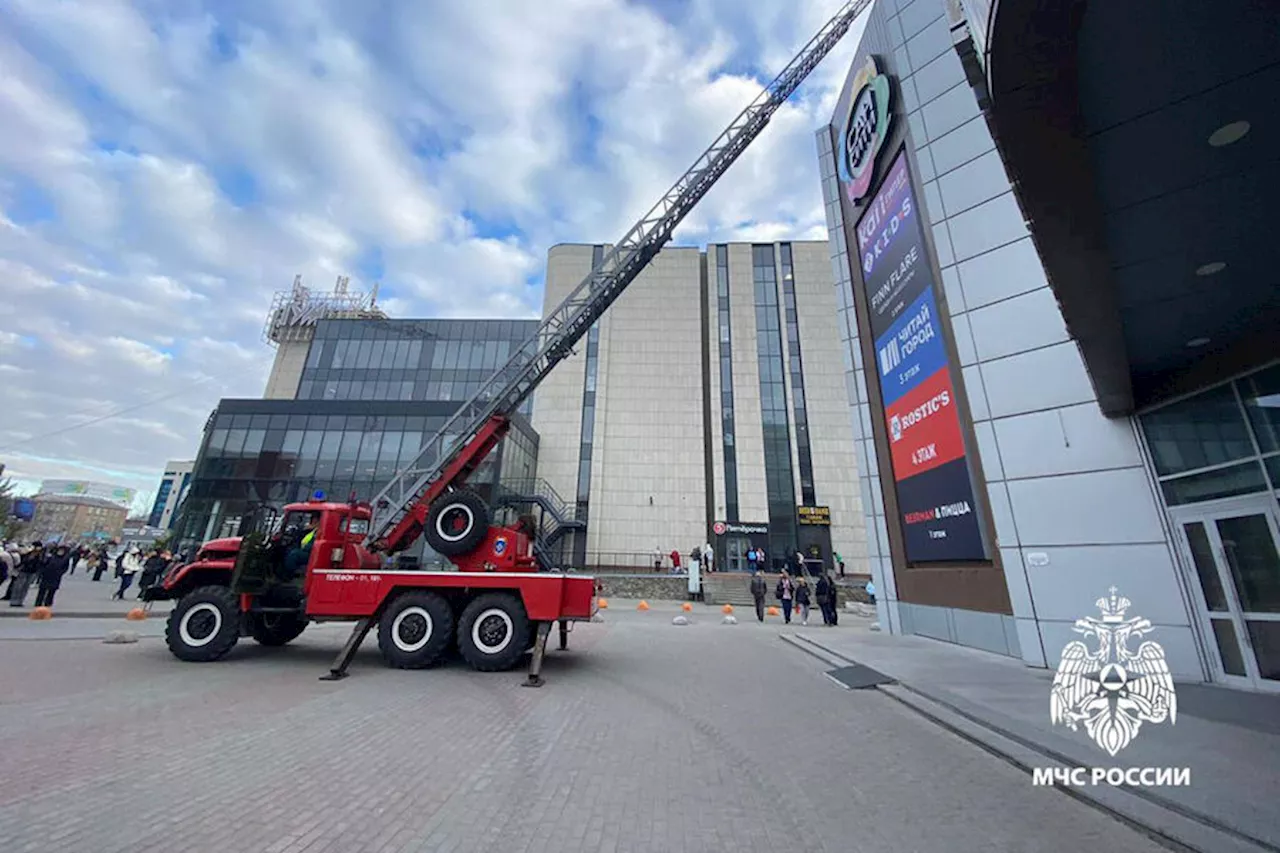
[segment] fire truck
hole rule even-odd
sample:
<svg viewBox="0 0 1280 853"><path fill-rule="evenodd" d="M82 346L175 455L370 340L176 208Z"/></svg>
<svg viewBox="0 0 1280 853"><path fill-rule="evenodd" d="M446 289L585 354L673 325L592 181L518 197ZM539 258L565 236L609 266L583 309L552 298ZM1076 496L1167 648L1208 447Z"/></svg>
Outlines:
<svg viewBox="0 0 1280 853"><path fill-rule="evenodd" d="M353 622L351 634L324 679L341 679L368 632L376 627L379 650L389 665L412 670L438 664L453 645L473 668L483 671L510 670L532 649L527 685L537 686L550 629L558 625L560 649L565 649L571 623L592 620L597 608L595 579L558 566L543 530L526 515L512 523L498 523L493 509L467 486L468 479L508 433L511 416L668 242L678 225L763 130L772 116L843 36L871 0L850 0L816 33L788 66L744 109L663 196L601 259L581 283L544 319L536 332L496 371L370 502L322 500L291 504L256 523L247 535L205 542L193 562L176 568L145 594L149 600L175 600L165 631L170 652L183 661L206 662L223 658L245 635L266 646L281 646L298 637L310 622ZM421 537L456 569L430 572L395 560Z"/></svg>

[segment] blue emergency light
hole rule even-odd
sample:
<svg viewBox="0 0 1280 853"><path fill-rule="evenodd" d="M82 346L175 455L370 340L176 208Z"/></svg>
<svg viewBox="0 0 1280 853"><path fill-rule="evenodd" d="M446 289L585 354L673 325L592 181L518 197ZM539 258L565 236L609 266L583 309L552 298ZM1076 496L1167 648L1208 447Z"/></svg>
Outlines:
<svg viewBox="0 0 1280 853"><path fill-rule="evenodd" d="M313 500L317 502L324 501L326 496L324 490L316 490L313 495Z"/></svg>

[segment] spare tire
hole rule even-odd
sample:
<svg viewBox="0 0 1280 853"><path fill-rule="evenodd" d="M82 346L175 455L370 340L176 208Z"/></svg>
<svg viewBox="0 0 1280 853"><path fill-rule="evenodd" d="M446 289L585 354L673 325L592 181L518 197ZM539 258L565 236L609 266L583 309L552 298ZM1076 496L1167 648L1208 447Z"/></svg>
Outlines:
<svg viewBox="0 0 1280 853"><path fill-rule="evenodd" d="M485 539L488 533L490 517L489 508L480 496L468 490L458 490L443 495L433 503L427 515L424 536L429 546L442 556L459 556L475 550Z"/></svg>

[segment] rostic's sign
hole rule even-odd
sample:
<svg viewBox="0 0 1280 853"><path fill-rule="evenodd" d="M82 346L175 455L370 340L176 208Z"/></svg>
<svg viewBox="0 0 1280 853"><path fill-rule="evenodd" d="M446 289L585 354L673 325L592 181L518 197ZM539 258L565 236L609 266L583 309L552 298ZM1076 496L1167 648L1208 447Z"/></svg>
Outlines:
<svg viewBox="0 0 1280 853"><path fill-rule="evenodd" d="M853 93L845 120L840 130L836 160L839 176L852 203L857 204L867 195L874 180L877 159L889 136L893 116L891 87L889 77L881 73L876 60L872 55L857 73L850 88Z"/></svg>

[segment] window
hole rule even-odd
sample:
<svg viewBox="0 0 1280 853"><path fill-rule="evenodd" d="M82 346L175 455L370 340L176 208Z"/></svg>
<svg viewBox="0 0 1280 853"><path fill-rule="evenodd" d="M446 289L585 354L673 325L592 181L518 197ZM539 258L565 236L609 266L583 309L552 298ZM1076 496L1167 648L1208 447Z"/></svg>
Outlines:
<svg viewBox="0 0 1280 853"><path fill-rule="evenodd" d="M739 521L739 504L737 483L734 411L734 393L732 363L732 343L727 245L716 245L715 250L716 277L718 298L719 351L720 367L722 424L723 460L725 471L726 521Z"/></svg>
<svg viewBox="0 0 1280 853"><path fill-rule="evenodd" d="M807 429L800 426L807 423L807 413L800 341L791 245L783 242L781 249L782 282L786 309L787 335L790 348L789 367L792 391L792 407L797 430L797 451L802 495L801 500L804 505L813 505L817 503L814 482L811 446ZM783 365L779 359L777 366L780 374Z"/></svg>
<svg viewBox="0 0 1280 853"><path fill-rule="evenodd" d="M1280 489L1280 458L1277 454L1277 428L1280 424L1280 365L1273 366L1140 415L1140 423L1153 459L1165 503L1172 506Z"/></svg>
<svg viewBox="0 0 1280 853"><path fill-rule="evenodd" d="M1255 455L1244 415L1230 385L1223 385L1186 400L1161 408L1142 417L1142 422L1158 474L1169 475L1227 463Z"/></svg>
<svg viewBox="0 0 1280 853"><path fill-rule="evenodd" d="M765 458L766 490L769 508L770 550L775 558L793 552L796 548L794 477L791 462L784 369L774 249L773 245L754 245L753 250L753 278L757 327L757 351ZM783 243L784 277L790 274L790 246Z"/></svg>

